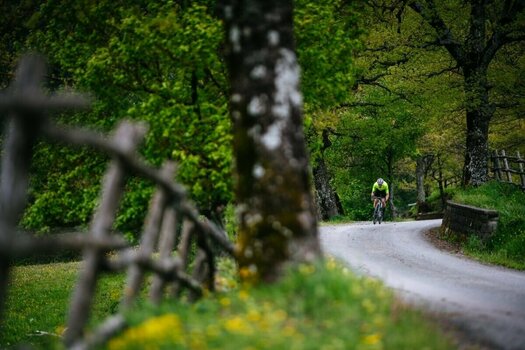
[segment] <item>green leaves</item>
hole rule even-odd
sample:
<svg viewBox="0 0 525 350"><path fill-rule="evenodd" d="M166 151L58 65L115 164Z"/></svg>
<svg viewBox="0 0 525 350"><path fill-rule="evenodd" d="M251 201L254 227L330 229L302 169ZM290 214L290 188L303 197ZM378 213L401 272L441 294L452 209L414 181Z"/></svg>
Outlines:
<svg viewBox="0 0 525 350"><path fill-rule="evenodd" d="M139 0L129 1L69 2L57 0L45 2L29 22L33 31L27 40L28 44L48 55L52 63L57 85L73 85L78 89L90 91L96 98L92 111L63 119L68 123L75 123L108 132L124 117L148 122L150 128L140 152L153 165L159 166L168 158L178 162L177 178L189 188L190 195L205 212L231 200L231 136L225 93L228 87L219 52L222 35L221 23L212 14L212 8L204 1L183 5L169 1L152 2ZM59 156L60 151L72 156L76 150L59 150L42 145L38 153L38 167L33 189L33 203L24 220L25 224L32 227L86 223L93 208L102 174L105 167L99 156L90 155L82 162L75 162ZM152 185L131 181L117 223L117 228L127 232L140 230L142 214L146 208ZM46 157L61 171L54 172L46 163ZM61 218L58 212L67 212Z"/></svg>
<svg viewBox="0 0 525 350"><path fill-rule="evenodd" d="M302 68L301 87L304 96L307 112L332 107L345 101L349 90L353 83L354 75L352 58L354 51L359 45L358 36L361 30L357 28L357 17L355 9L356 5L352 7L340 0L336 1L325 0L312 2L312 1L301 0L295 2L294 14L295 18L295 32L299 62Z"/></svg>

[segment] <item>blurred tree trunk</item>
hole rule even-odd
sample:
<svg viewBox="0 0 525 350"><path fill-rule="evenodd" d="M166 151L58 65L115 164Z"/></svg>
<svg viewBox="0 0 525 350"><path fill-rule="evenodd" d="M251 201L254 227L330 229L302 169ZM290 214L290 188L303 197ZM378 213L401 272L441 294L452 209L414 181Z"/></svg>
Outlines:
<svg viewBox="0 0 525 350"><path fill-rule="evenodd" d="M313 198L310 185L308 162L302 125L302 96L299 90L299 70L293 37L292 0L219 0L220 15L224 18L226 34L226 54L231 84L230 109L234 127L235 189L239 227L239 238L237 255L242 275L247 275L269 281L278 278L283 264L289 261L311 261L321 256Z"/></svg>
<svg viewBox="0 0 525 350"><path fill-rule="evenodd" d="M322 141L321 154L313 171L314 182L316 190L316 199L318 218L322 220L327 220L338 215L343 215L344 212L338 196L331 184L331 177L324 158L324 151L331 146L331 142L329 138L329 129L324 129L322 133Z"/></svg>

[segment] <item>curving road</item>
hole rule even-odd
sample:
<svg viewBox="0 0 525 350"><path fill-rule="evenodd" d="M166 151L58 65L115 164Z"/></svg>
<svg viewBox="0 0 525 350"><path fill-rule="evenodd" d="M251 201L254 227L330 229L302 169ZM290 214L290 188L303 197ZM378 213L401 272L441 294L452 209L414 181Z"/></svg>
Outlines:
<svg viewBox="0 0 525 350"><path fill-rule="evenodd" d="M358 273L374 276L382 280L408 302L445 315L448 320L488 347L496 349L525 349L525 273L498 267L484 265L435 248L424 236L424 232L441 224L441 220L388 223L377 225L367 223L327 226L321 226L321 242L325 252L342 260Z"/></svg>

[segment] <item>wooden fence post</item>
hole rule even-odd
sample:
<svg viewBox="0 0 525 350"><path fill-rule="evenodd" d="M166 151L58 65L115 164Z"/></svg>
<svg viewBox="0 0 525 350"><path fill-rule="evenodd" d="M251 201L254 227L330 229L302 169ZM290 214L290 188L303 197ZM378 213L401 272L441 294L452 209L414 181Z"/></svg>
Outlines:
<svg viewBox="0 0 525 350"><path fill-rule="evenodd" d="M520 153L521 152L517 151L517 155L519 166L520 172L521 186L522 190L525 190L525 176L524 165L523 165L525 161L521 158Z"/></svg>
<svg viewBox="0 0 525 350"><path fill-rule="evenodd" d="M41 130L42 125L47 121L45 113L71 108L87 107L88 103L82 96L59 94L52 96L46 96L41 88L46 70L46 66L42 57L35 55L24 56L17 69L15 80L6 94L0 95L0 112L7 112L9 120L5 123L7 134L3 142L4 148L1 166L0 201L0 246L9 247L14 243L16 227L26 205L30 163L33 151L33 147ZM6 299L7 285L9 279L11 258L8 254L0 254L0 319L2 318L3 306Z"/></svg>
<svg viewBox="0 0 525 350"><path fill-rule="evenodd" d="M503 180L502 179L502 176L500 163L499 158L499 154L497 150L496 151L495 149L493 158L494 162L494 168L495 178L499 181Z"/></svg>
<svg viewBox="0 0 525 350"><path fill-rule="evenodd" d="M104 252L99 249L94 248L85 250L84 263L79 280L76 286L69 311L68 322L64 340L67 347L71 347L83 337L83 331L89 317L98 277L104 257ZM103 238L109 236L119 205L125 182L125 168L120 159L114 158L111 162L104 179L101 200L94 217L89 233L96 238ZM121 150L129 154L135 150L137 144L143 137L146 130L130 123L121 123L112 141L118 145Z"/></svg>
<svg viewBox="0 0 525 350"><path fill-rule="evenodd" d="M503 157L504 167L504 172L506 173L507 179L511 184L513 182L512 178L512 174L509 167L508 160L506 154L504 150L501 151Z"/></svg>
<svg viewBox="0 0 525 350"><path fill-rule="evenodd" d="M204 282L211 291L214 287L215 259L211 239L232 257L234 253L234 247L225 234L209 221L202 220L197 210L187 199L185 190L173 180L174 164L169 162L159 171L142 162L136 152L137 144L143 139L146 129L143 125L125 122L120 124L112 138L108 140L103 135L83 129L59 127L46 118L46 112L56 109L83 107L89 104L81 95L61 95L45 96L40 88L45 65L38 56L30 56L22 61L14 84L9 95L0 94L0 112L9 111L9 132L4 141L4 149L1 166L0 203L0 321L5 300L10 263L13 257L35 254L34 249L56 251L62 247L73 247L77 250L83 250L84 260L71 300L64 339L65 346L70 349L87 349L104 342L127 325L121 313L110 317L85 338L84 331L89 318L98 279L103 271L118 272L128 268L128 291L122 303L123 307L130 305L136 297L145 273L151 270L155 278L149 295L153 302L159 302L165 285L172 283L172 294L177 294L182 287L188 288L191 299L202 296ZM112 157L103 180L100 202L93 217L87 237L37 239L30 235L15 235L16 226L26 204L30 162L33 146L39 135L71 145L90 146ZM138 253L131 248L119 255L118 259L108 259L106 251L125 248L129 245L122 239L116 239L111 232L124 190L125 178L130 174L149 179L157 185L157 191L153 198ZM192 278L186 272L192 241L196 243L198 251ZM182 222L179 257L170 257L177 238L177 219ZM160 259L155 259L155 244L159 245Z"/></svg>
<svg viewBox="0 0 525 350"><path fill-rule="evenodd" d="M144 231L139 247L138 254L145 257L151 255L154 251L159 235L167 202L169 196L162 187L158 186L157 190L153 197L149 213L146 219ZM128 269L128 279L122 304L124 308L129 307L140 291L140 287L143 281L144 274L144 270L135 263ZM170 180L174 170L174 164L170 162L163 167L161 172L164 177Z"/></svg>

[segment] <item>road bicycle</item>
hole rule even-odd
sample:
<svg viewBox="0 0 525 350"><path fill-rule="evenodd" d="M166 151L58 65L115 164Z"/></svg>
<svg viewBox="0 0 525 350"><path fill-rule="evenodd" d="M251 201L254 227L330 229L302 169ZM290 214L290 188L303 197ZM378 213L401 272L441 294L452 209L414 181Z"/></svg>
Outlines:
<svg viewBox="0 0 525 350"><path fill-rule="evenodd" d="M371 199L378 199L376 207L374 208L373 219L373 224L376 224L377 221L380 225L383 219L383 203L381 198L379 197L374 197Z"/></svg>

